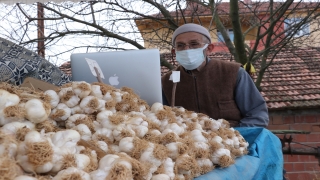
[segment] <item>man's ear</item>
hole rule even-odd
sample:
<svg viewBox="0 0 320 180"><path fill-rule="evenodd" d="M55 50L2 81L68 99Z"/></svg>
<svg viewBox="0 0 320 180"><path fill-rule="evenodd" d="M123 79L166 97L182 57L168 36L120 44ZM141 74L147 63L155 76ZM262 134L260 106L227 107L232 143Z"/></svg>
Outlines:
<svg viewBox="0 0 320 180"><path fill-rule="evenodd" d="M213 52L214 46L214 44L212 43L208 45L207 49L207 53L211 54L209 53Z"/></svg>
<svg viewBox="0 0 320 180"><path fill-rule="evenodd" d="M174 48L172 49L171 50L172 55L175 55L175 49Z"/></svg>

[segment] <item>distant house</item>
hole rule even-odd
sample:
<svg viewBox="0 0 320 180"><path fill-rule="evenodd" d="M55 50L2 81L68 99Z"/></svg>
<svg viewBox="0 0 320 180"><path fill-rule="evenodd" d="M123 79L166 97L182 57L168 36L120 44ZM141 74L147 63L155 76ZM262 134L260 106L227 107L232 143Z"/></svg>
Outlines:
<svg viewBox="0 0 320 180"><path fill-rule="evenodd" d="M147 48L159 48L163 52L169 52L172 47L170 42L173 29L167 22L166 16L165 18L161 13L155 14L153 16L160 19L160 21L154 21L150 19L140 18L135 19L135 22L144 40L144 46ZM215 47L214 51L218 52L223 51L228 51L221 34L217 29L212 19L212 14L211 10L190 1L187 1L187 6L182 15L181 11L175 12L170 12L170 14L180 26L186 22L191 23L189 22L200 24L209 29L211 36L211 40L215 43ZM249 0L245 0L245 2L239 1L239 5L240 19L242 28L242 32L246 32L245 41L251 48L255 42L258 27L252 26L252 21L269 21L269 11L270 5L268 1L261 3L252 2ZM319 3L305 2L294 2L285 14L285 18L278 22L275 27L275 31L279 35L279 39L285 35L292 33L292 31L287 31L289 27L294 26L302 21L303 16L304 17L314 9L320 7ZM320 32L318 32L319 26L318 17L314 21L305 23L303 27L293 34L294 38L304 39L302 37L311 37L301 45L301 41L299 41L299 46L307 46L312 43L313 46L319 46L319 41L315 42L314 40L319 38ZM217 11L221 21L226 28L232 42L234 33L229 15L229 2L222 2L217 5ZM272 6L276 7L280 6L284 3L276 1ZM257 49L263 48L263 42L261 41ZM265 29L261 27L260 34L265 33ZM268 28L269 23L265 23L265 27ZM166 43L162 41L166 39Z"/></svg>

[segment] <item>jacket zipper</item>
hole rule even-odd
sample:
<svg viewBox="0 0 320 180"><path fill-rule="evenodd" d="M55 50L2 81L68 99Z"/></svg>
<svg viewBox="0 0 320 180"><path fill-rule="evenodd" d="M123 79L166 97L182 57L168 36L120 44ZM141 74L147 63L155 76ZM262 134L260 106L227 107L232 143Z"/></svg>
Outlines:
<svg viewBox="0 0 320 180"><path fill-rule="evenodd" d="M192 76L194 77L195 86L196 94L196 105L198 109L198 113L200 113L200 109L198 95L197 82L196 76Z"/></svg>

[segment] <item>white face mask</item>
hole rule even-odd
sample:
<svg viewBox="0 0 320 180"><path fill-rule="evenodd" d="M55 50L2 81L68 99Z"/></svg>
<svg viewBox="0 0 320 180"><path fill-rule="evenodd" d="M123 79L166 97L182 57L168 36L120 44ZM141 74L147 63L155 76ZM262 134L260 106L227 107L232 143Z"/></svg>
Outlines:
<svg viewBox="0 0 320 180"><path fill-rule="evenodd" d="M191 49L180 51L176 51L176 59L179 63L181 65L187 70L192 70L197 68L202 64L205 59L205 58L203 50L208 47L208 45L207 43L204 47L195 49Z"/></svg>

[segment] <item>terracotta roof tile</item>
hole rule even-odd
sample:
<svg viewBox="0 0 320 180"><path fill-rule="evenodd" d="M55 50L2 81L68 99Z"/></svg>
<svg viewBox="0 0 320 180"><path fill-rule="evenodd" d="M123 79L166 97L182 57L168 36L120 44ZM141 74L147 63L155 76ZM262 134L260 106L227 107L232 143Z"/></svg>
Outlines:
<svg viewBox="0 0 320 180"><path fill-rule="evenodd" d="M240 1L239 0L238 5L240 14L246 14L250 13L257 12L264 14L265 12L269 12L270 4L269 2L251 2L250 4L246 4ZM193 15L194 16L196 10L196 14L200 16L212 16L212 13L210 9L194 2L190 1L185 9L182 10L184 16L188 17ZM291 9L295 9L295 11L303 9L303 10L307 9L311 9L319 6L320 5L316 2L295 2L290 5L288 9L291 10ZM230 7L229 2L220 2L222 3L217 3L217 11L219 15L228 15L229 17ZM182 15L181 11L175 12L177 11L173 11L169 13L174 17L177 16L182 16ZM283 2L274 2L273 5L274 9L276 9L283 5ZM158 13L153 15L151 15L158 18L162 18L164 17L162 13ZM145 18L140 18L143 19Z"/></svg>
<svg viewBox="0 0 320 180"><path fill-rule="evenodd" d="M293 51L288 50L286 51L281 51L276 57L265 73L261 85L262 90L261 94L266 100L269 109L284 109L307 108L320 108L320 51L317 49L296 49ZM218 59L228 61L231 59L230 54L225 52L217 52L210 57L213 59ZM259 72L260 67L259 61L253 64ZM253 78L256 79L257 75Z"/></svg>

